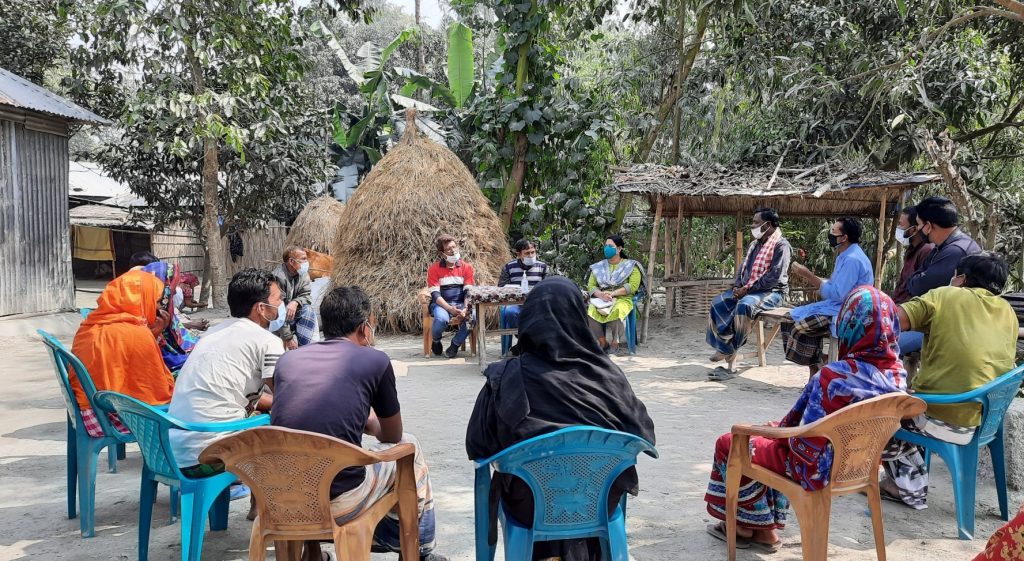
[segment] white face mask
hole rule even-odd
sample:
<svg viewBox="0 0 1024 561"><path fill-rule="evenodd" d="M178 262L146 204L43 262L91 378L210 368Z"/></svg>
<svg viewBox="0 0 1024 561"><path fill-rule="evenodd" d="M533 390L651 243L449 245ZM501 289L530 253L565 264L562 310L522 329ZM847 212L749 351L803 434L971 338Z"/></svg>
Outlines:
<svg viewBox="0 0 1024 561"><path fill-rule="evenodd" d="M757 240L761 238L764 232L763 225L751 229L751 234L754 240Z"/></svg>
<svg viewBox="0 0 1024 561"><path fill-rule="evenodd" d="M529 266L532 267L536 262L536 258L534 257L523 257L522 262L525 266Z"/></svg>
<svg viewBox="0 0 1024 561"><path fill-rule="evenodd" d="M184 299L182 289L180 288L176 288L175 293L173 297L173 303L175 308L181 308Z"/></svg>
<svg viewBox="0 0 1024 561"><path fill-rule="evenodd" d="M283 301L282 301L277 308L278 316L271 321L267 329L272 332L276 332L284 326L287 316L287 308ZM265 305L269 307L269 304L263 303Z"/></svg>
<svg viewBox="0 0 1024 561"><path fill-rule="evenodd" d="M456 252L455 254L451 255L446 255L445 258L447 262L451 264L455 264L459 261L460 257L460 253Z"/></svg>
<svg viewBox="0 0 1024 561"><path fill-rule="evenodd" d="M308 273L309 269L309 262L307 261L301 263L297 271L299 275L303 275Z"/></svg>
<svg viewBox="0 0 1024 561"><path fill-rule="evenodd" d="M895 238L897 242L904 246L909 246L910 242L912 236L906 236L906 229L897 227L895 234Z"/></svg>

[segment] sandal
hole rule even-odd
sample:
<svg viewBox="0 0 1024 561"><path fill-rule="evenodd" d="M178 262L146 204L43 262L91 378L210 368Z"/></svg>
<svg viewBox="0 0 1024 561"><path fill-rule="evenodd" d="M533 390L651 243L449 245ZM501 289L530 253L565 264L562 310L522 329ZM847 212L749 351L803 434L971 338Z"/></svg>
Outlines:
<svg viewBox="0 0 1024 561"><path fill-rule="evenodd" d="M707 524L706 529L707 533L716 538L724 542L728 543L728 540L726 530L726 522L721 521L716 524ZM747 538L737 535L736 540L736 549L746 549L751 547L752 542Z"/></svg>
<svg viewBox="0 0 1024 561"><path fill-rule="evenodd" d="M750 540L749 543L750 548L756 549L766 553L774 553L778 552L781 547L782 542L781 539L771 544L754 540Z"/></svg>
<svg viewBox="0 0 1024 561"><path fill-rule="evenodd" d="M708 379L712 381L723 381L728 380L737 376L737 373L723 366L720 366L708 373Z"/></svg>

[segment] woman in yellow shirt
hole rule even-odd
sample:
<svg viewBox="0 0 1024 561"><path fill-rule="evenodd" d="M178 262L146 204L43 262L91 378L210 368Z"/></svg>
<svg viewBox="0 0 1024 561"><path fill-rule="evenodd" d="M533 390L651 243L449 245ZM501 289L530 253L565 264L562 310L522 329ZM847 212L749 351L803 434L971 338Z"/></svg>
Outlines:
<svg viewBox="0 0 1024 561"><path fill-rule="evenodd" d="M625 347L625 320L633 309L633 297L644 283L642 268L638 262L627 257L624 251L624 240L618 236L612 236L606 240L603 249L605 259L590 266L590 272L587 284L588 293L591 297L588 313L590 328L606 352L616 352L620 345Z"/></svg>

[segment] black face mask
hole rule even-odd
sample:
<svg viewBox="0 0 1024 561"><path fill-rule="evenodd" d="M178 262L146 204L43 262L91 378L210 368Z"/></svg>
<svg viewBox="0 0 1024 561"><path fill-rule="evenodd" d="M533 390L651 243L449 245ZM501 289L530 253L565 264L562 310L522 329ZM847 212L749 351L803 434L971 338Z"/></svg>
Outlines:
<svg viewBox="0 0 1024 561"><path fill-rule="evenodd" d="M838 247L841 244L838 240L839 236L834 234L830 233L828 235L828 239L830 247L834 249Z"/></svg>

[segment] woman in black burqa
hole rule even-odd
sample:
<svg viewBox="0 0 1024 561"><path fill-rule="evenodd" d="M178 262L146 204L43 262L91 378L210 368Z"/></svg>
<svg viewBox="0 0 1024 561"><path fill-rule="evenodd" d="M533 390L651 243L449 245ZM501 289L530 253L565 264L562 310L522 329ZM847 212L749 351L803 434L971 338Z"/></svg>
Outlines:
<svg viewBox="0 0 1024 561"><path fill-rule="evenodd" d="M643 403L636 397L624 373L602 350L588 326L585 306L580 288L568 278L548 277L531 290L521 310L518 334L518 356L490 365L485 372L487 382L479 395L467 429L466 446L470 459L484 459L524 440L571 426L588 425L630 433L655 443L654 425ZM497 473L492 481L490 542L496 541L496 494L500 493L507 511L523 524L530 525L533 519L533 498L526 484L512 476ZM600 546L596 539L539 542L534 549L534 559L561 557L563 561L592 561L600 559ZM637 472L632 466L616 479L609 497L609 513L613 510L624 492L635 494L639 491Z"/></svg>

